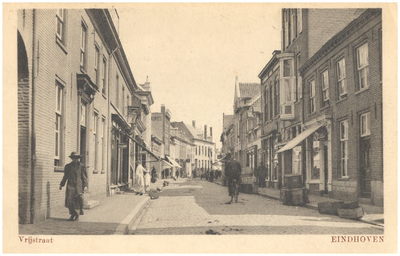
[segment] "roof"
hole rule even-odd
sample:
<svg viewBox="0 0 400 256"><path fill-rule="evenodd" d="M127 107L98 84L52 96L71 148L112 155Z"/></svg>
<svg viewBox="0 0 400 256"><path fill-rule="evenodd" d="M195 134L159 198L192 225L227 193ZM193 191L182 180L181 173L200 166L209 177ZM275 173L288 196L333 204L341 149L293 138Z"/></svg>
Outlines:
<svg viewBox="0 0 400 256"><path fill-rule="evenodd" d="M202 129L196 128L193 127L193 126L185 124L187 128L192 135L193 137L198 139L199 138L199 134L202 139L203 137L203 133Z"/></svg>
<svg viewBox="0 0 400 256"><path fill-rule="evenodd" d="M255 96L260 94L260 84L258 83L239 83L239 89L240 95L238 95L238 97L243 98L251 98Z"/></svg>
<svg viewBox="0 0 400 256"><path fill-rule="evenodd" d="M230 123L234 116L235 115L224 115L223 118L223 127L224 129L228 127Z"/></svg>
<svg viewBox="0 0 400 256"><path fill-rule="evenodd" d="M255 96L254 96L247 105L250 106L255 106L253 107L261 106L261 96L260 94Z"/></svg>

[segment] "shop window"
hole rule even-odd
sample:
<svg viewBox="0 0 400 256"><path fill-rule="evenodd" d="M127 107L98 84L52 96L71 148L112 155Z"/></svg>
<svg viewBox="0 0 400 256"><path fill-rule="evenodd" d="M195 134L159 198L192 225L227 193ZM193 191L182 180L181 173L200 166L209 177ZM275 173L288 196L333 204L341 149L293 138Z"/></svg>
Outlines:
<svg viewBox="0 0 400 256"><path fill-rule="evenodd" d="M358 90L360 90L364 89L368 87L369 65L368 52L368 45L367 43L357 48L357 59L358 79Z"/></svg>
<svg viewBox="0 0 400 256"><path fill-rule="evenodd" d="M339 99L342 99L346 97L347 95L347 87L346 74L346 70L345 59L343 58L337 62L337 80L339 95Z"/></svg>
<svg viewBox="0 0 400 256"><path fill-rule="evenodd" d="M320 142L318 141L313 141L312 148L312 156L311 161L312 159L311 170L311 178L312 180L316 180L320 179L321 160L321 157L319 145Z"/></svg>
<svg viewBox="0 0 400 256"><path fill-rule="evenodd" d="M315 112L316 111L315 100L315 80L313 80L309 82L309 112L310 114Z"/></svg>
<svg viewBox="0 0 400 256"><path fill-rule="evenodd" d="M341 170L341 176L344 177L348 177L348 121L346 120L341 122L340 123L340 152L341 162L340 166Z"/></svg>
<svg viewBox="0 0 400 256"><path fill-rule="evenodd" d="M302 159L301 146L296 146L298 147L294 147L292 151L293 152L292 161L292 168L293 174L302 174L301 168L302 166Z"/></svg>
<svg viewBox="0 0 400 256"><path fill-rule="evenodd" d="M294 103L296 94L295 81L293 62L293 59L283 59L281 63L282 69L281 75L282 79L281 92L280 91L281 97L281 101L280 105L281 111L280 110L281 119L285 120L289 120L294 118Z"/></svg>
<svg viewBox="0 0 400 256"><path fill-rule="evenodd" d="M55 126L54 141L55 145L54 162L54 166L59 166L60 168L63 164L63 144L64 144L62 128L63 126L63 103L64 99L63 94L63 87L60 83L56 82L55 85Z"/></svg>
<svg viewBox="0 0 400 256"><path fill-rule="evenodd" d="M324 107L329 105L329 82L328 69L321 74L321 78L322 96L322 106Z"/></svg>
<svg viewBox="0 0 400 256"><path fill-rule="evenodd" d="M370 129L370 113L365 113L367 114L362 114L360 117L360 131L361 137L369 136L371 134Z"/></svg>

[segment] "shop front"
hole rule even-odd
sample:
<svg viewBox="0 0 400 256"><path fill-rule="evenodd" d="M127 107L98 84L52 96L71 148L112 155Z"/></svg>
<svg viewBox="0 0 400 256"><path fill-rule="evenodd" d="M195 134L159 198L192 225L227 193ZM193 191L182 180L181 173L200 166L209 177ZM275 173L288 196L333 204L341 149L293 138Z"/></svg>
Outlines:
<svg viewBox="0 0 400 256"><path fill-rule="evenodd" d="M309 189L311 193L318 194L328 193L331 188L331 165L329 164L330 160L330 145L328 135L327 121L322 122L316 122L304 127L306 129L288 142L276 152L279 162L282 166L281 177L282 186L285 186L284 175L302 175L302 184Z"/></svg>
<svg viewBox="0 0 400 256"><path fill-rule="evenodd" d="M130 148L129 133L130 127L124 123L122 118L120 118L118 114L113 114L112 117L111 142L111 170L109 182L110 189L111 195L117 190L126 190L129 186L129 152Z"/></svg>

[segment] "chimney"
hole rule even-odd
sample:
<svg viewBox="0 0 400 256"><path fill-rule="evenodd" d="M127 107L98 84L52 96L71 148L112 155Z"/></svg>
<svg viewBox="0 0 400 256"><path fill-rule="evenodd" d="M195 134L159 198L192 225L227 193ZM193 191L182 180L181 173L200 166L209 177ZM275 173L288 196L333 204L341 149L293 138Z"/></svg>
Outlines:
<svg viewBox="0 0 400 256"><path fill-rule="evenodd" d="M192 120L192 124L193 128L196 128L196 121L194 120Z"/></svg>
<svg viewBox="0 0 400 256"><path fill-rule="evenodd" d="M204 139L207 140L207 125L204 125Z"/></svg>
<svg viewBox="0 0 400 256"><path fill-rule="evenodd" d="M210 137L214 136L212 134L212 127L210 127Z"/></svg>
<svg viewBox="0 0 400 256"><path fill-rule="evenodd" d="M165 106L163 103L161 106L161 113L165 113Z"/></svg>

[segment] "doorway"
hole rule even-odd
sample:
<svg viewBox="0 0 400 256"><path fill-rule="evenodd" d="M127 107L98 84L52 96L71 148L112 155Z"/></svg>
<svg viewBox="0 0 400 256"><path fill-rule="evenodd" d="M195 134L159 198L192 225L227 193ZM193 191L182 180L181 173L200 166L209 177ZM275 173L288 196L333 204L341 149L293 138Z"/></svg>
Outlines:
<svg viewBox="0 0 400 256"><path fill-rule="evenodd" d="M80 137L81 135L80 146L80 153L82 157L81 158L80 162L85 166L86 166L86 127L82 126L81 125Z"/></svg>
<svg viewBox="0 0 400 256"><path fill-rule="evenodd" d="M324 167L323 165L324 171L324 188L323 192L324 194L328 194L328 174L328 148L325 144L324 147Z"/></svg>
<svg viewBox="0 0 400 256"><path fill-rule="evenodd" d="M370 151L371 147L370 140L369 138L361 138L360 143L360 164L359 162L360 170L360 180L359 178L360 186L360 197L363 198L371 198L371 172Z"/></svg>

